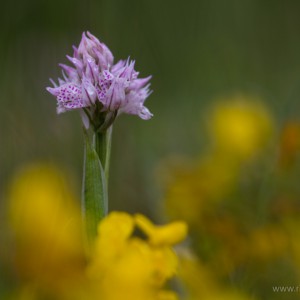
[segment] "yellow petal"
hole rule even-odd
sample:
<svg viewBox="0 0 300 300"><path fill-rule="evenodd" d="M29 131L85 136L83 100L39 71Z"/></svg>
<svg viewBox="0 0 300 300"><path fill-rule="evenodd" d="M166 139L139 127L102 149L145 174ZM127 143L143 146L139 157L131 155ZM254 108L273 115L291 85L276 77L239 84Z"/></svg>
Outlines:
<svg viewBox="0 0 300 300"><path fill-rule="evenodd" d="M136 225L148 236L151 244L156 246L163 245L173 245L178 243L182 241L186 237L187 233L187 226L185 222L181 222L179 221L175 222L162 226L156 226L151 223L151 221L144 216L139 214L136 214L135 219Z"/></svg>

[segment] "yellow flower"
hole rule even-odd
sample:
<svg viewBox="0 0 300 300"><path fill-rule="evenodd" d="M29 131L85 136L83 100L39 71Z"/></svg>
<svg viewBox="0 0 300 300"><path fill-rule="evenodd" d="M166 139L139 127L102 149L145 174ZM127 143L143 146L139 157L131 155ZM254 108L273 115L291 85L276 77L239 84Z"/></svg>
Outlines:
<svg viewBox="0 0 300 300"><path fill-rule="evenodd" d="M267 143L273 130L273 126L272 119L268 111L261 102L258 101L249 97L241 96L236 96L236 97L225 99L215 106L209 120L209 124L211 132L217 151L219 151L236 156L239 158L245 159L251 157L259 152Z"/></svg>
<svg viewBox="0 0 300 300"><path fill-rule="evenodd" d="M16 239L16 262L17 272L23 277L29 279L33 279L44 285L52 286L53 289L65 289L65 285L74 281L74 278L79 278L84 267L84 263L85 259L81 239L81 223L80 212L74 202L74 195L71 193L62 173L53 166L44 164L37 164L25 167L16 175L9 189L9 209L10 223ZM58 280L57 276L66 280Z"/></svg>
<svg viewBox="0 0 300 300"><path fill-rule="evenodd" d="M108 216L99 224L98 231L99 235L96 241L94 254L91 258L91 262L87 271L90 279L98 282L101 299L115 300L122 299L126 300L143 299L147 300L176 299L172 292L164 291L163 287L167 280L175 274L177 267L177 258L170 246L182 240L186 234L186 225L179 222L161 227L157 228L147 219L140 215L133 217L125 213L117 212L113 212ZM149 241L138 238L133 236L133 231L137 225L145 234L149 236ZM151 233L149 234L149 227L151 227ZM152 239L155 235L158 239Z"/></svg>
<svg viewBox="0 0 300 300"><path fill-rule="evenodd" d="M271 116L265 107L258 101L249 97L241 96L238 96L226 99L214 106L208 118L211 139L213 140L213 148L208 147L209 152L186 165L179 164L169 170L169 176L164 176L168 179L166 191L166 206L167 214L174 218L180 218L189 222L189 225L196 226L202 225L203 216L212 214L218 207L224 199L238 187L239 182L239 178L242 174L243 162L259 153L267 144L273 132L273 124Z"/></svg>
<svg viewBox="0 0 300 300"><path fill-rule="evenodd" d="M140 215L134 216L120 212L112 212L98 224L98 235L92 253L87 257L83 249L82 232L82 225L79 208L61 173L53 166L40 164L29 166L20 171L10 186L9 201L9 212L11 224L16 240L16 271L24 283L15 299L42 299L48 297L63 300L97 299L106 300L176 300L176 294L164 289L166 282L177 273L178 259L171 246L179 242L185 237L187 229L184 223L178 222L163 226L156 227L147 219ZM137 226L147 235L149 239L141 239L134 235Z"/></svg>

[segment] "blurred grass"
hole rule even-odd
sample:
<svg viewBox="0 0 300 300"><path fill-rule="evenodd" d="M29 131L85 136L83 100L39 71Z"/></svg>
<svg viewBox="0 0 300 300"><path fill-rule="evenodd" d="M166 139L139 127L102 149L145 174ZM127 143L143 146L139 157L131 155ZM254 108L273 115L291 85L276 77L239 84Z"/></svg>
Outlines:
<svg viewBox="0 0 300 300"><path fill-rule="evenodd" d="M146 104L155 115L148 123L131 116L122 116L116 123L114 131L111 180L110 184L111 208L122 210L154 213L154 207L157 196L153 171L158 162L172 154L193 154L198 152L205 142L203 118L206 108L216 96L225 95L239 91L261 96L274 112L279 124L287 118L299 119L300 73L300 21L299 17L300 3L296 1L229 0L197 1L122 0L91 1L50 1L4 1L0 14L0 63L2 71L0 75L0 189L2 190L14 169L21 164L33 160L48 160L63 166L73 177L80 194L82 163L82 137L79 117L75 112L57 116L55 110L55 100L44 90L49 84L48 78L60 76L57 64L66 61L65 54L72 53L71 45L79 43L82 30L89 30L107 44L114 53L116 60L130 56L137 61L137 69L144 75L153 74L152 87L154 91Z"/></svg>

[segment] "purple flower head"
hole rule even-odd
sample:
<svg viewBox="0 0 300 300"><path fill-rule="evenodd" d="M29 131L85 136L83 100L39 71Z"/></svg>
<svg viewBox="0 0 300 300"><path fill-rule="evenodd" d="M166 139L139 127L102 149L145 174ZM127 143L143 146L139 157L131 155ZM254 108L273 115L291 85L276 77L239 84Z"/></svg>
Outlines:
<svg viewBox="0 0 300 300"><path fill-rule="evenodd" d="M145 120L151 119L152 115L148 109L144 106L144 102L151 92L149 88L151 76L144 78L138 78L139 73L134 69L135 61L127 60L122 60L114 64L114 58L111 52L106 45L102 43L94 36L88 32L82 34L82 38L78 48L73 45L74 53L72 57L67 56L68 60L74 65L72 67L64 64L59 65L62 69L63 79L59 78L57 84L51 80L54 86L46 89L57 98L57 112L61 113L69 110L80 109L84 111L88 118L89 122L92 122L95 127L99 127L104 122L111 124L114 118L121 113L134 114Z"/></svg>

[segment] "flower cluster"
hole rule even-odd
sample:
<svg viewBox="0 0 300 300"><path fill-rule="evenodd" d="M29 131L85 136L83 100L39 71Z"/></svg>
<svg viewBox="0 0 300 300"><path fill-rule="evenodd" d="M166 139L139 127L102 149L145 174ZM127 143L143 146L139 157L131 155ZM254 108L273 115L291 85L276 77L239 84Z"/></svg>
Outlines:
<svg viewBox="0 0 300 300"><path fill-rule="evenodd" d="M134 70L135 61L129 60L121 60L115 64L113 55L106 45L102 43L94 36L90 32L83 33L81 41L78 47L73 46L74 52L73 57L67 56L74 67L62 64L59 64L63 71L63 79L58 78L58 85L52 81L54 87L48 87L47 90L57 98L57 112L60 113L70 110L77 109L83 109L88 116L91 123L98 123L95 119L99 118L99 114L111 112L113 117L120 113L124 113L136 115L145 120L149 119L153 116L148 109L144 106L144 102L151 92L148 83L152 76L144 78L138 78L139 72Z"/></svg>
<svg viewBox="0 0 300 300"><path fill-rule="evenodd" d="M208 136L207 149L194 159L171 160L169 165L160 169L159 175L165 174L166 182L165 194L166 210L171 217L186 220L190 229L191 250L183 257L179 270L179 275L187 295L185 299L191 300L200 299L234 299L239 300L254 299L274 299L274 291L267 286L280 284L281 280L299 281L300 251L299 192L300 126L298 121L289 120L278 133L278 125L269 108L255 98L244 95L239 95L215 103L207 116Z"/></svg>

